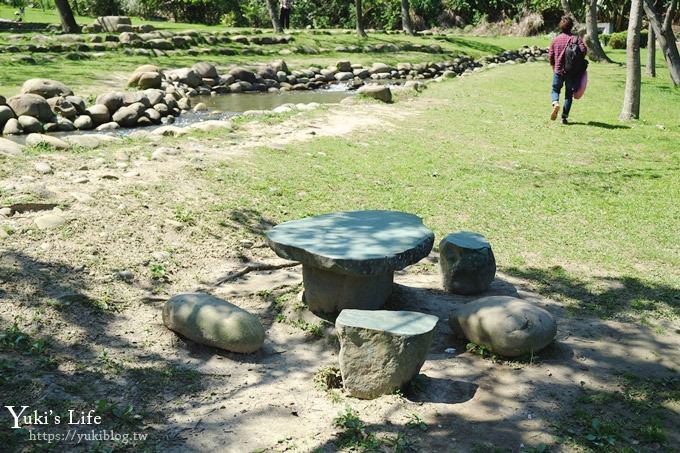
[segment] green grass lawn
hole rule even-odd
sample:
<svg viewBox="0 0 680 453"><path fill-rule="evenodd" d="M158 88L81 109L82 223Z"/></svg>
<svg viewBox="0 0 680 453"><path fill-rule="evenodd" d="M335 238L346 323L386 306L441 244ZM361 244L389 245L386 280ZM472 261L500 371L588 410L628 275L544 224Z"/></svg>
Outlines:
<svg viewBox="0 0 680 453"><path fill-rule="evenodd" d="M618 121L623 95L625 69L617 65L591 65L590 88L583 99L575 102L569 127L548 121L550 68L545 63L504 67L434 86L424 95L432 105L423 113L369 134L338 138L326 138L289 147L284 153L263 149L255 156L255 165L241 166L223 165L229 177L213 186L214 193L226 193L231 187L241 187L240 195L229 203L234 207L278 222L338 210L367 209L391 209L417 213L436 233L439 241L446 233L459 230L479 231L492 242L500 270L532 281L541 293L562 300L573 308L602 316L631 315L636 319L659 317L678 319L680 282L680 125L678 115L668 115L680 106L680 91L672 89L662 67L659 80L644 79L641 120L627 123Z"/></svg>

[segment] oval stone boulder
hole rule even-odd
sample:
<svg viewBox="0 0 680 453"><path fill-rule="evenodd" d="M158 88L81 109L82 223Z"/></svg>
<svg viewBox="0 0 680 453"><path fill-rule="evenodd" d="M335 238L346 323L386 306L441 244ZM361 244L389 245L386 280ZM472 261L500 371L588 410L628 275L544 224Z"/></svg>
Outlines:
<svg viewBox="0 0 680 453"><path fill-rule="evenodd" d="M514 357L537 352L551 343L555 338L557 330L556 322L551 314L547 310L520 299L507 296L493 296L479 299L461 306L449 314L449 326L456 335L467 339L479 345L484 345L500 356Z"/></svg>
<svg viewBox="0 0 680 453"><path fill-rule="evenodd" d="M238 353L251 353L257 351L263 344L265 337L265 331L257 317L231 303L205 293L182 293L174 296L167 301L163 309L163 322L170 329L198 343Z"/></svg>
<svg viewBox="0 0 680 453"><path fill-rule="evenodd" d="M21 90L22 94L33 94L41 96L47 99L59 96L68 96L73 95L73 91L63 83L54 80L46 79L28 79L23 85Z"/></svg>

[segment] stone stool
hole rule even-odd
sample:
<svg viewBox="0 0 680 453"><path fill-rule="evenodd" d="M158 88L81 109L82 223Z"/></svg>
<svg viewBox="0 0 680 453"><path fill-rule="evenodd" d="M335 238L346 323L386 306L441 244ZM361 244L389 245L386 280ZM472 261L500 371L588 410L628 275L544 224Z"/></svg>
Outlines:
<svg viewBox="0 0 680 453"><path fill-rule="evenodd" d="M347 309L342 310L335 323L341 346L339 359L344 388L352 396L364 399L372 399L384 394L390 394L407 384L417 375L425 360L433 339L434 330L439 318L434 316L415 312L404 311L366 310Z"/></svg>
<svg viewBox="0 0 680 453"><path fill-rule="evenodd" d="M480 293L488 289L495 276L496 266L495 259L489 242L481 234L463 231L447 235L439 244L440 266L444 288L450 292L462 295Z"/></svg>

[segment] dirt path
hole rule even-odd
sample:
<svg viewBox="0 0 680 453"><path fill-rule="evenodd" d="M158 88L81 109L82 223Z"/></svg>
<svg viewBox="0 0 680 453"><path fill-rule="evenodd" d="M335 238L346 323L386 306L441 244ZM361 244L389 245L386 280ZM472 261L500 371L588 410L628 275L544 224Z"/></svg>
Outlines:
<svg viewBox="0 0 680 453"><path fill-rule="evenodd" d="M559 319L558 342L531 363L492 361L465 351L465 344L451 335L445 320L452 308L471 299L440 292L435 256L399 274L390 306L426 312L440 317L436 339L421 372L420 387L409 394L387 396L371 401L360 401L314 389L313 376L319 368L337 364L338 345L329 325L320 339L291 321L321 322L310 313L292 308L300 290L300 268L252 273L209 291L259 315L268 329L264 349L250 356L226 353L184 342L161 324L160 309L167 295L198 288L247 263L280 262L253 231L266 227L266 220L247 213L225 219L227 231L205 226L190 216L219 204L220 199L202 186L203 179L186 177L194 172L206 172L214 163L247 159L251 150L264 146L272 149L304 140L403 126L406 118L429 106L418 98L389 106L372 104L342 105L313 114L301 114L274 126L250 123L229 135L171 142L135 142L104 151L84 154L50 153L37 158L52 165L53 174L37 175L30 160L20 162L2 185L2 189L62 206L67 226L55 232L38 231L32 222L41 213L21 213L1 222L16 232L0 242L0 318L6 327L15 322L24 331L49 338L56 368L38 373L29 373L36 364L27 359L15 365L24 378L11 393L3 386L2 403L22 397L34 401L89 405L103 399L117 406L133 405L142 420L129 422L128 430L148 432L151 444L173 451L336 450L334 418L350 405L372 431L384 436L402 434L403 444L419 451L491 451L491 445L514 451L542 443L554 444L560 421L569 417L585 390L608 391L621 389L614 377L630 371L639 377L675 377L680 369L680 340L672 327L662 332L640 326L570 316L561 306L530 291L529 283L500 274L488 294L517 295L547 308ZM162 161L148 159L152 151L162 146L176 150ZM289 301L283 311L289 322L276 322L276 299ZM680 426L678 407L669 426ZM677 430L669 433L676 445L680 445ZM191 212L178 211L177 205L195 207Z"/></svg>

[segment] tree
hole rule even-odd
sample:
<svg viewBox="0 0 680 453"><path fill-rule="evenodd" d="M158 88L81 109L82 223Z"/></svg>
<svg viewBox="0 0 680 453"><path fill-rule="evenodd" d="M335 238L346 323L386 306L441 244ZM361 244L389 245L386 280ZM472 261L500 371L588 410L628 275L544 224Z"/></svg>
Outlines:
<svg viewBox="0 0 680 453"><path fill-rule="evenodd" d="M597 0L588 0L586 4L586 44L588 48L590 59L594 61L603 61L608 63L612 63L612 61L605 53L601 45L598 34L597 21L598 13Z"/></svg>
<svg viewBox="0 0 680 453"><path fill-rule="evenodd" d="M568 0L561 0L561 4L563 11L565 15L572 15L571 9Z"/></svg>
<svg viewBox="0 0 680 453"><path fill-rule="evenodd" d="M410 35L414 35L413 27L410 15L410 9L409 0L401 0L401 10L403 30Z"/></svg>
<svg viewBox="0 0 680 453"><path fill-rule="evenodd" d="M69 3L68 0L55 0L55 5L57 9L61 19L62 28L65 33L80 33L80 28L77 24L74 17L73 12Z"/></svg>
<svg viewBox="0 0 680 453"><path fill-rule="evenodd" d="M283 31L279 18L277 11L275 0L266 0L267 7L271 20L274 29L276 33L282 33Z"/></svg>
<svg viewBox="0 0 680 453"><path fill-rule="evenodd" d="M656 39L655 35L654 30L651 24L648 27L648 41L647 48L648 54L647 60L646 71L647 75L652 77L656 77Z"/></svg>
<svg viewBox="0 0 680 453"><path fill-rule="evenodd" d="M359 38L366 38L367 35L364 29L363 23L363 19L362 0L355 0L356 12L356 33Z"/></svg>
<svg viewBox="0 0 680 453"><path fill-rule="evenodd" d="M628 30L627 35L627 73L624 97L623 109L620 115L621 120L639 119L640 103L641 81L640 46L640 34L642 15L643 10L642 5L643 0L632 0L631 5Z"/></svg>
<svg viewBox="0 0 680 453"><path fill-rule="evenodd" d="M680 86L680 54L678 50L672 26L672 22L678 4L678 0L672 0L669 5L664 19L662 21L656 8L655 8L653 0L644 0L643 6L646 14L668 66L671 78L675 86Z"/></svg>

